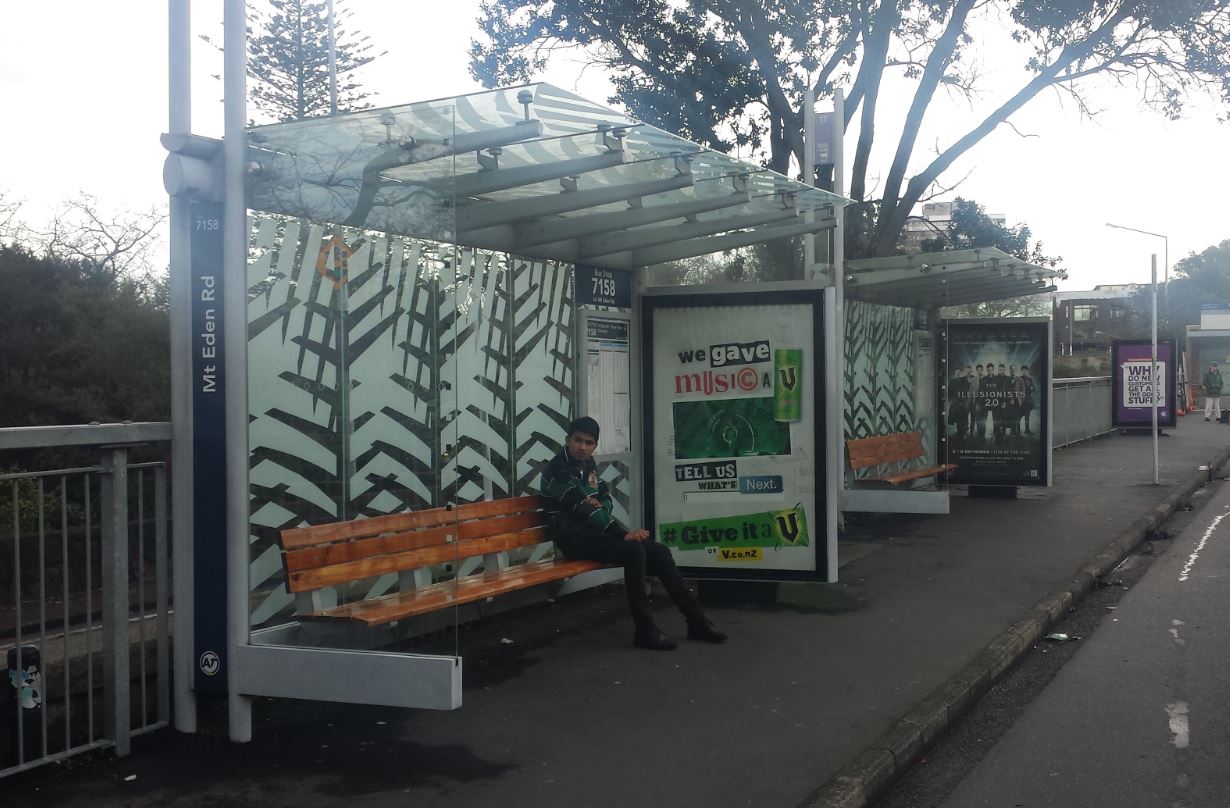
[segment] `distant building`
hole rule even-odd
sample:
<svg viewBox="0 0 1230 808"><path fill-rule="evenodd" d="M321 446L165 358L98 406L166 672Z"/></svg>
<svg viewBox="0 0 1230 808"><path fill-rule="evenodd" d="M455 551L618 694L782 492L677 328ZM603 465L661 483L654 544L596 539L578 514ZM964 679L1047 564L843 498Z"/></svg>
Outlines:
<svg viewBox="0 0 1230 808"><path fill-rule="evenodd" d="M1200 325L1186 325L1186 341L1187 377L1190 381L1192 400L1197 400L1202 395L1200 382L1210 363L1215 361L1225 366L1230 364L1230 303L1206 303L1201 306L1201 316Z"/></svg>
<svg viewBox="0 0 1230 808"><path fill-rule="evenodd" d="M931 202L923 204L921 217L912 217L906 221L902 231L902 247L905 253L921 253L923 242L946 234L952 218L955 202ZM987 215L993 222L1006 227L1006 217L1002 214L991 213Z"/></svg>
<svg viewBox="0 0 1230 808"><path fill-rule="evenodd" d="M1140 284L1120 284L1116 285L1098 285L1092 290L1080 290L1056 292L1052 294L1054 338L1059 355L1108 350L1113 340L1139 337L1148 324L1135 322L1131 310L1130 299L1140 288Z"/></svg>

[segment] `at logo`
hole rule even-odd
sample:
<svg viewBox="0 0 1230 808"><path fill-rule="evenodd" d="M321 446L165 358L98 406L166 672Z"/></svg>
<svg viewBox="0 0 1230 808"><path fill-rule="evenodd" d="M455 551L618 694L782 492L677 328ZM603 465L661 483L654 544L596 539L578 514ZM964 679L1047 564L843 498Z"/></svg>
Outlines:
<svg viewBox="0 0 1230 808"><path fill-rule="evenodd" d="M216 652L210 651L206 651L200 656L199 663L201 671L208 676L216 675L220 671L221 665L220 657Z"/></svg>
<svg viewBox="0 0 1230 808"><path fill-rule="evenodd" d="M793 367L781 368L778 369L779 379L783 389L789 392L793 392L797 386L798 382L797 375L797 368Z"/></svg>

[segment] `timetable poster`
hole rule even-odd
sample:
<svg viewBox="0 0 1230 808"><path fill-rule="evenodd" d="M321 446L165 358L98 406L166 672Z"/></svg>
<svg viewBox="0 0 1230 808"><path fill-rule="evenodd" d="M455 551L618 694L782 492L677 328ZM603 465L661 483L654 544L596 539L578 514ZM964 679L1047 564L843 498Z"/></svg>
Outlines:
<svg viewBox="0 0 1230 808"><path fill-rule="evenodd" d="M586 320L587 414L595 418L602 427L601 451L604 455L631 452L630 360L629 345L630 322L626 319L608 318L591 315Z"/></svg>

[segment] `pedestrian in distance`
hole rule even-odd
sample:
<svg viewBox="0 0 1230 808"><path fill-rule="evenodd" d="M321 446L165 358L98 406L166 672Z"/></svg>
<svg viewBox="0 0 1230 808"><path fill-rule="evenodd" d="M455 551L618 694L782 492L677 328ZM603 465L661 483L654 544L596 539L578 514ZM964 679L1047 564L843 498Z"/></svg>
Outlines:
<svg viewBox="0 0 1230 808"><path fill-rule="evenodd" d="M1221 409L1220 398L1223 388L1223 379L1220 375L1217 362L1212 362L1203 377L1202 384L1205 397L1205 421L1209 421L1212 417L1220 418Z"/></svg>
<svg viewBox="0 0 1230 808"><path fill-rule="evenodd" d="M541 485L556 548L567 558L622 565L628 605L635 628L633 642L638 647L653 650L673 650L678 646L659 629L652 618L647 575L656 575L687 622L687 636L691 639L713 643L723 643L728 637L708 620L695 596L686 585L669 549L656 542L648 530L623 526L612 514L612 501L608 486L599 480L593 455L598 445L600 426L593 418L585 416L569 423L564 447L545 469Z"/></svg>

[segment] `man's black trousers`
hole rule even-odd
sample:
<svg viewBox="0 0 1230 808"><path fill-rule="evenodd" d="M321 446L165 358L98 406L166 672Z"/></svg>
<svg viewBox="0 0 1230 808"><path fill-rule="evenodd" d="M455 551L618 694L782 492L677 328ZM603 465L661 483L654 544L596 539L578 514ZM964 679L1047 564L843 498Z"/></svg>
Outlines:
<svg viewBox="0 0 1230 808"><path fill-rule="evenodd" d="M632 619L638 628L652 625L647 579L647 575L657 575L674 603L689 620L703 620L703 614L698 601L686 585L669 550L652 539L641 541L626 541L598 531L578 531L559 536L555 542L557 548L568 558L574 560L588 560L623 566L625 587Z"/></svg>

